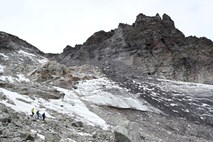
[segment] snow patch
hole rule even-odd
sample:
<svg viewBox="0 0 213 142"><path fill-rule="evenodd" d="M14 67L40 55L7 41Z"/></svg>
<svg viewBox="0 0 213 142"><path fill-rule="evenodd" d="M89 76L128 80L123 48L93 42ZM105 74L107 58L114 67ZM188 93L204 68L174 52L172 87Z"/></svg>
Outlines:
<svg viewBox="0 0 213 142"><path fill-rule="evenodd" d="M15 81L22 82L29 82L31 81L22 74L18 74L17 77L19 78L15 78L11 76L0 76L0 80L3 81L8 82L13 84Z"/></svg>
<svg viewBox="0 0 213 142"><path fill-rule="evenodd" d="M207 97L211 96L212 93L213 95L213 85L204 84L198 83L184 82L180 81L176 81L161 79L157 79L160 81L162 81L161 86L158 86L161 88L167 91L171 91L176 90L178 92L180 92L186 94L190 96L193 96L200 97L198 96Z"/></svg>
<svg viewBox="0 0 213 142"><path fill-rule="evenodd" d="M56 88L61 92L65 93L65 96L63 100L56 100L50 99L52 100L47 101L41 98L35 98L35 100L31 99L30 97L26 96L1 88L0 87L0 92L2 92L8 98L5 100L0 100L0 102L13 109L19 112L23 112L29 115L30 115L32 107L33 108L37 108L35 109L40 111L40 113L46 112L45 113L48 119L49 118L55 118L49 114L46 110L48 108L56 111L60 113L65 113L72 116L77 116L82 121L94 126L97 125L103 128L104 129L108 129L109 125L107 125L105 121L94 113L90 111L89 110L86 106L72 90L68 90L60 88ZM46 108L40 108L40 106L44 107Z"/></svg>
<svg viewBox="0 0 213 142"><path fill-rule="evenodd" d="M9 58L9 57L2 53L0 53L0 57L1 56L5 59L3 60L8 60Z"/></svg>
<svg viewBox="0 0 213 142"><path fill-rule="evenodd" d="M207 107L205 106L210 106L210 105L203 103L202 106Z"/></svg>
<svg viewBox="0 0 213 142"><path fill-rule="evenodd" d="M43 140L45 140L45 136L41 134L37 133L37 137L38 137Z"/></svg>
<svg viewBox="0 0 213 142"><path fill-rule="evenodd" d="M43 64L49 61L48 60L48 59L41 56L36 55L31 53L26 52L22 50L20 50L17 52L29 58L33 61L35 61L35 60L41 64ZM38 58L39 58L39 59L38 60Z"/></svg>
<svg viewBox="0 0 213 142"><path fill-rule="evenodd" d="M179 106L176 104L172 103L169 105L174 106Z"/></svg>
<svg viewBox="0 0 213 142"><path fill-rule="evenodd" d="M16 79L10 76L0 76L0 80L3 81L11 83L14 83L14 79Z"/></svg>
<svg viewBox="0 0 213 142"><path fill-rule="evenodd" d="M36 136L40 139L45 140L45 136L41 134L40 134L36 131L32 129L31 131L30 129L30 132L36 134Z"/></svg>
<svg viewBox="0 0 213 142"><path fill-rule="evenodd" d="M39 106L42 104L38 103L38 101L34 100L27 96L22 95L15 92L10 91L3 88L0 88L0 92L2 92L5 96L6 94L7 100L1 100L0 102L13 109L19 112L23 112L27 114L30 114L31 113L31 109L33 108L37 108L43 112L45 112L45 110L43 107L42 110ZM47 117L52 117L47 113L45 113Z"/></svg>
<svg viewBox="0 0 213 142"><path fill-rule="evenodd" d="M61 110L58 112L60 112L68 114L80 116L80 117L84 119L81 119L91 125L98 125L102 127L103 129L107 129L108 127L108 126L104 120L94 113L90 111L89 110L86 106L80 99L76 94L76 92L72 90L62 89L64 88L55 87L57 90L63 92L65 95L63 100L50 100L50 103L52 104L45 104L45 106L55 110Z"/></svg>
<svg viewBox="0 0 213 142"><path fill-rule="evenodd" d="M22 74L18 74L17 77L18 75L18 81L21 82L29 82L31 81Z"/></svg>
<svg viewBox="0 0 213 142"><path fill-rule="evenodd" d="M5 66L2 66L0 63L0 73L3 73L4 71Z"/></svg>
<svg viewBox="0 0 213 142"><path fill-rule="evenodd" d="M40 64L44 64L49 61L47 58L42 58L44 59L37 59L37 60Z"/></svg>
<svg viewBox="0 0 213 142"><path fill-rule="evenodd" d="M79 135L84 136L92 136L92 135L88 133L78 132Z"/></svg>
<svg viewBox="0 0 213 142"><path fill-rule="evenodd" d="M26 56L35 56L37 55L26 52L22 50L20 50L17 52Z"/></svg>

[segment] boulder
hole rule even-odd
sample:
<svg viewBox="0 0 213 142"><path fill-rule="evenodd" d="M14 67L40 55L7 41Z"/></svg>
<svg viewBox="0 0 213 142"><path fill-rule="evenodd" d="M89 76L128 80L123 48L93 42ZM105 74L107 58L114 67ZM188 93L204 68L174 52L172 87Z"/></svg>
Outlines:
<svg viewBox="0 0 213 142"><path fill-rule="evenodd" d="M60 135L54 132L55 133L50 132L52 133L48 133L44 136L46 137L45 140L49 142L59 142L61 139L61 137L59 136Z"/></svg>
<svg viewBox="0 0 213 142"><path fill-rule="evenodd" d="M28 141L35 141L37 138L37 131L33 131L33 130L30 131L26 129L27 130L24 130L20 132L22 134L20 136L23 140Z"/></svg>
<svg viewBox="0 0 213 142"><path fill-rule="evenodd" d="M141 142L141 138L140 136L139 129L136 124L127 120L123 121L121 121L119 125L114 128L114 142Z"/></svg>
<svg viewBox="0 0 213 142"><path fill-rule="evenodd" d="M72 124L72 126L77 127L83 127L83 123L80 121L74 121Z"/></svg>

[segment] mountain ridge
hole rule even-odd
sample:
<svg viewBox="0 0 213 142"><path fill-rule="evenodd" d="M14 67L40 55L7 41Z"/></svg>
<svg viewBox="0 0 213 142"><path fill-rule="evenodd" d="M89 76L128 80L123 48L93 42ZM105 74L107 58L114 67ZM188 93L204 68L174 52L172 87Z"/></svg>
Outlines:
<svg viewBox="0 0 213 142"><path fill-rule="evenodd" d="M212 41L205 38L187 37L177 29L176 29L172 20L168 15L164 14L162 18L158 15L152 17L139 14L134 25L123 24L119 24L118 28L107 32L101 31L94 34L82 45L78 45L74 48L68 45L61 54L44 54L35 47L16 37L5 33L0 33L0 111L2 112L0 116L0 142L20 142L24 141L35 142L53 141L58 142L122 142L126 141L131 142L157 142L161 141L170 142L184 141L185 142L211 142L213 138L213 85L207 81L211 81ZM47 113L45 121L40 120L38 116L31 116L31 108ZM200 73L208 74L199 80L193 78L202 74ZM210 85L178 81L177 80L208 83Z"/></svg>
<svg viewBox="0 0 213 142"><path fill-rule="evenodd" d="M14 35L4 32L0 31L0 49L3 50L3 49L6 50L21 50L19 49L25 50L32 53L37 53L43 55L45 54L40 50L26 41L21 39L18 37Z"/></svg>
<svg viewBox="0 0 213 142"><path fill-rule="evenodd" d="M168 15L164 14L162 20L158 13L156 16L146 16L142 14L139 14L135 22L131 25L120 23L117 29L112 30L108 32L100 31L95 33L90 37L81 45L76 45L75 47L67 46L62 53L54 57L60 62L64 64L72 65L86 63L91 64L102 63L106 60L112 62L120 62L132 67L136 70L140 71L143 75L149 75L167 78L168 79L185 81L211 84L213 80L212 75L213 73L211 69L213 48L213 42L205 37L199 38L191 36L185 37L183 33L177 29L176 29L173 21Z"/></svg>

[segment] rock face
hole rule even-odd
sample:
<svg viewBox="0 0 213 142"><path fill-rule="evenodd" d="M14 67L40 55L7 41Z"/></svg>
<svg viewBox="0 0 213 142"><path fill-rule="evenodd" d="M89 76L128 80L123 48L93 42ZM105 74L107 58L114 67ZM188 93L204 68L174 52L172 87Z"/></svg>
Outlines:
<svg viewBox="0 0 213 142"><path fill-rule="evenodd" d="M21 39L16 36L3 32L0 31L0 51L4 52L8 51L9 53L12 49L13 51L16 50L24 50L31 53L36 53L44 55L44 53L32 45Z"/></svg>
<svg viewBox="0 0 213 142"><path fill-rule="evenodd" d="M49 61L39 66L34 70L28 74L31 78L32 80L41 82L46 83L50 83L53 85L61 87L70 89L73 88L76 83L77 82L81 80L87 80L97 78L94 76L101 75L100 71L97 69L93 67L88 66L74 67L66 67L66 66L59 63L53 61ZM84 74L87 72L87 75Z"/></svg>
<svg viewBox="0 0 213 142"><path fill-rule="evenodd" d="M128 68L129 68L140 73L137 75L145 75L162 77L168 79L203 83L212 84L213 80L213 73L212 66L213 60L212 56L213 50L213 45L212 41L204 37L200 38L189 36L191 37L185 37L183 33L178 30L170 17L165 14L161 18L158 13L156 16L151 17L139 14L135 22L131 25L123 24L119 24L118 28L109 32L100 31L94 34L82 45L78 45L74 47L67 46L62 54L52 57L63 63L69 65L83 64L87 63L100 66L102 69L106 67L104 63L109 62L109 63L122 64Z"/></svg>

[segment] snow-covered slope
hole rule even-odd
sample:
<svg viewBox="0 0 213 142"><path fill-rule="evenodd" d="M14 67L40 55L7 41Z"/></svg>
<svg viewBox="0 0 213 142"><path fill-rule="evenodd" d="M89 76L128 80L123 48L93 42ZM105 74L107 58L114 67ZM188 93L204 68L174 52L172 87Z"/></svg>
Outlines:
<svg viewBox="0 0 213 142"><path fill-rule="evenodd" d="M32 99L28 96L24 96L15 92L10 91L2 88L0 88L0 92L4 95L5 95L5 100L0 101L0 102L13 109L19 112L23 112L30 116L31 112L31 109L34 108L42 113L45 112L47 119L56 117L56 116L49 114L47 110L48 109L57 111L58 113L67 114L73 116L75 116L82 121L86 123L88 123L92 125L96 125L100 126L105 129L108 127L106 123L103 119L99 117L95 114L90 111L89 110L86 106L78 97L72 90L68 90L60 88L56 89L60 90L65 93L65 96L63 100L59 99L60 100L54 100L52 99L48 101L41 98L36 98Z"/></svg>
<svg viewBox="0 0 213 142"><path fill-rule="evenodd" d="M129 109L133 109L143 111L152 111L157 113L161 111L152 107L145 101L140 100L135 96L127 91L123 89L114 83L109 81L107 78L101 78L85 81L83 81L77 85L77 89L72 89L70 90L52 86L54 88L59 91L64 93L65 95L63 99L52 99L46 100L41 98L35 97L33 99L28 96L24 96L16 92L10 91L1 87L0 90L6 97L6 99L1 101L0 102L7 106L12 108L17 111L23 112L30 115L32 107L46 112L48 117L53 118L46 110L48 109L56 111L59 113L68 114L72 116L77 116L81 121L86 122L92 125L96 125L106 129L108 126L104 120L94 113L89 110L86 105L80 100L85 100L97 105L104 106L109 106L118 108ZM25 78L21 75L21 79L17 81L24 81L29 82L29 79ZM2 81L6 81L4 80L1 78ZM13 78L10 79L13 80L15 79ZM13 81L9 83L14 83Z"/></svg>

